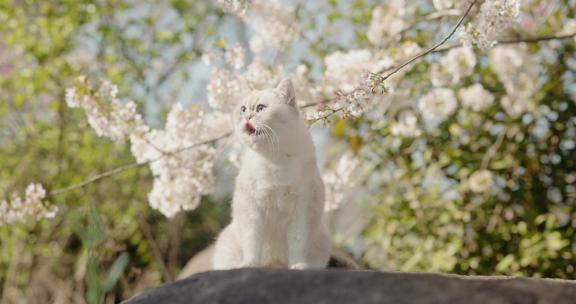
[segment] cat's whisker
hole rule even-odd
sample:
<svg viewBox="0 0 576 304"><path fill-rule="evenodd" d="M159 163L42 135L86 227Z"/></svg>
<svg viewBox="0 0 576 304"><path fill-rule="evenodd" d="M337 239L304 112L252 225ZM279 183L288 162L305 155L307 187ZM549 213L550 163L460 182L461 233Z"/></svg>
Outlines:
<svg viewBox="0 0 576 304"><path fill-rule="evenodd" d="M266 136L269 140L270 144L269 149L271 154L274 155L275 153L275 148L274 141L272 137L272 136L268 130L264 128L263 130L266 135Z"/></svg>
<svg viewBox="0 0 576 304"><path fill-rule="evenodd" d="M278 137L276 133L272 128L265 124L262 124L263 127L270 131L272 136L273 136L274 142L275 153L280 153L280 145Z"/></svg>
<svg viewBox="0 0 576 304"><path fill-rule="evenodd" d="M279 154L279 150L277 142L277 138L275 137L273 132L270 128L266 126L266 128L265 128L267 133L270 138L271 142L271 152L274 156L274 154Z"/></svg>
<svg viewBox="0 0 576 304"><path fill-rule="evenodd" d="M268 151L272 153L274 152L270 151L272 149L273 151L273 143L271 138L269 134L265 128L264 127L261 131L265 138L267 142L267 149L270 150Z"/></svg>
<svg viewBox="0 0 576 304"><path fill-rule="evenodd" d="M274 141L269 131L266 127L266 126L262 124L262 125L259 126L262 127L262 131L263 131L268 141L269 145L269 152L272 154L276 153L275 152L275 148Z"/></svg>
<svg viewBox="0 0 576 304"><path fill-rule="evenodd" d="M258 136L263 135L267 143L267 149L269 149L269 152L273 154L275 153L275 147L274 141L271 135L268 131L269 127L264 124L260 122L255 122L256 133Z"/></svg>

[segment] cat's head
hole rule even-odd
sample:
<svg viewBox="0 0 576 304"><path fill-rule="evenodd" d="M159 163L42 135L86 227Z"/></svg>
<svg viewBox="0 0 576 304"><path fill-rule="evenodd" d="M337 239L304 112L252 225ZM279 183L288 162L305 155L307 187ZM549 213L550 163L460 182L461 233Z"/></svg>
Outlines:
<svg viewBox="0 0 576 304"><path fill-rule="evenodd" d="M268 152L279 151L281 143L286 141L295 125L301 121L296 103L294 87L289 79L284 79L277 87L253 92L241 99L239 103L233 111L234 124L237 135L243 144L254 150L262 152Z"/></svg>

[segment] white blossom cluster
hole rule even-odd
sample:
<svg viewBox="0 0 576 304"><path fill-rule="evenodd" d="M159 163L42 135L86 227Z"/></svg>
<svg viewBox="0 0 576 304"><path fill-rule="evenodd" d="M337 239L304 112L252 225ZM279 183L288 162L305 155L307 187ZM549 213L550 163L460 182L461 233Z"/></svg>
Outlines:
<svg viewBox="0 0 576 304"><path fill-rule="evenodd" d="M165 216L170 217L183 210L191 210L197 207L202 196L211 193L214 183L212 168L217 148L202 143L221 136L230 130L227 116L216 112L208 114L199 111L192 107L184 109L181 105L175 104L169 113L164 130L152 130L141 137L135 136L131 137L131 151L139 163L149 162L154 178L153 188L148 197L150 206L162 212Z"/></svg>
<svg viewBox="0 0 576 304"><path fill-rule="evenodd" d="M467 25L462 35L462 40L466 45L475 44L481 48L486 49L493 47L504 32L516 24L520 10L520 0L485 0L480 8L480 11L475 20Z"/></svg>
<svg viewBox="0 0 576 304"><path fill-rule="evenodd" d="M305 65L299 65L294 73L291 77L297 97L297 101L298 105L302 106L310 104L322 99L322 88L316 85L310 80L309 75L309 68Z"/></svg>
<svg viewBox="0 0 576 304"><path fill-rule="evenodd" d="M246 11L250 6L252 1L250 0L217 0L217 1L224 9L227 12L240 15L245 13Z"/></svg>
<svg viewBox="0 0 576 304"><path fill-rule="evenodd" d="M384 52L376 56L377 60L372 71L377 72L386 71L406 61L422 51L422 49L416 42L406 42L389 48ZM398 87L404 78L406 74L412 70L416 63L415 62L406 66L402 69L398 71L387 80L388 85L392 88Z"/></svg>
<svg viewBox="0 0 576 304"><path fill-rule="evenodd" d="M391 90L389 86L379 74L369 74L362 79L362 83L349 92L345 93L341 91L335 91L336 96L337 97L330 101L330 105L323 104L317 108L317 112L307 116L307 119L315 121L326 118L332 114L339 112L340 116L346 118L353 117L357 117L366 111L373 103L375 97Z"/></svg>
<svg viewBox="0 0 576 304"><path fill-rule="evenodd" d="M86 114L88 122L98 135L109 138L115 141L121 141L125 140L127 136L137 131L142 131L144 127L144 123L141 115L139 114L135 103L131 101L125 103L117 98L118 90L116 86L107 81L103 81L96 92L89 94L81 94L76 87L66 89L65 98L67 105L72 108L82 108ZM85 83L85 78L79 78L78 83Z"/></svg>
<svg viewBox="0 0 576 304"><path fill-rule="evenodd" d="M227 116L218 112L206 114L193 107L185 109L179 104L174 105L168 115L164 130L152 129L146 125L132 102L124 104L117 97L117 88L104 80L98 90L92 90L83 78L80 87L67 89L66 98L69 106L84 109L91 127L100 135L119 141L130 138L131 151L138 163L148 163L154 176L153 188L149 195L149 205L169 218L182 210L190 210L196 208L202 196L211 192L214 182L212 168L217 149L204 143L231 131Z"/></svg>
<svg viewBox="0 0 576 304"><path fill-rule="evenodd" d="M336 110L340 112L344 117L351 116L358 116L366 111L375 97L392 91L394 87L401 79L414 65L412 64L399 71L388 79L384 80L383 73L421 50L416 43L405 43L382 52L373 53L366 49L357 49L346 52L337 51L325 57L324 62L326 67L323 86L324 93L329 96L337 95L336 99L331 103L331 107L324 107L315 115L322 117Z"/></svg>
<svg viewBox="0 0 576 304"><path fill-rule="evenodd" d="M339 96L334 103L334 106L341 111L341 115L345 117L356 117L360 115L366 111L366 107L368 106L374 95L371 91L370 87L365 85L357 88L353 91L344 95Z"/></svg>
<svg viewBox="0 0 576 304"><path fill-rule="evenodd" d="M245 23L250 25L255 35L251 38L250 45L251 50L257 53L266 48L273 48L280 49L285 47L299 36L301 30L300 26L293 17L293 13L290 9L284 8L278 0L217 0L229 12L235 14L244 20Z"/></svg>
<svg viewBox="0 0 576 304"><path fill-rule="evenodd" d="M235 43L232 47L225 46L221 48L211 48L204 50L201 58L203 62L207 65L212 65L216 59L223 59L223 62L230 66L235 70L239 70L245 67L246 61L246 49L242 47L239 43Z"/></svg>
<svg viewBox="0 0 576 304"><path fill-rule="evenodd" d="M282 78L284 74L284 69L282 65L273 67L267 64L261 59L257 57L257 58L250 63L247 68L244 77L249 89L263 89L269 87L278 83Z"/></svg>
<svg viewBox="0 0 576 304"><path fill-rule="evenodd" d="M325 76L326 90L334 92L337 91L341 91L345 93L349 93L353 91L361 80L365 73L371 70L374 64L374 60L370 50L364 49L358 49L345 52L337 51L325 57L324 62L326 67Z"/></svg>
<svg viewBox="0 0 576 304"><path fill-rule="evenodd" d="M57 206L46 206L44 200L46 196L46 191L41 184L31 184L27 186L24 197L14 196L12 197L11 201L0 201L0 226L13 224L23 222L31 218L38 220L52 218L57 214L58 210Z"/></svg>
<svg viewBox="0 0 576 304"><path fill-rule="evenodd" d="M461 11L461 10L469 5L469 1L453 0L432 0L432 3L434 7L437 11L453 10L457 10Z"/></svg>
<svg viewBox="0 0 576 304"><path fill-rule="evenodd" d="M406 27L404 19L405 13L405 1L403 0L397 1L390 1L383 5L377 6L372 12L372 17L369 29L367 35L369 41L376 46L383 46L395 42L399 39L399 35Z"/></svg>
<svg viewBox="0 0 576 304"><path fill-rule="evenodd" d="M533 95L540 87L538 78L539 68L533 57L525 44L519 44L515 45L501 45L496 47L490 51L489 56L492 68L505 88L507 95L500 100L501 104L508 114L512 116L518 116L525 112L529 109L531 99Z"/></svg>
<svg viewBox="0 0 576 304"><path fill-rule="evenodd" d="M260 0L252 7L255 15L247 20L256 34L250 42L252 50L256 52L262 50L264 45L279 49L283 48L299 37L301 29L300 26L294 19L292 11L281 6L279 1L269 0Z"/></svg>
<svg viewBox="0 0 576 304"><path fill-rule="evenodd" d="M415 112L411 110L403 110L399 115L397 121L393 122L391 126L391 133L396 136L407 137L415 137L421 135L421 131L418 125L418 120L417 116Z"/></svg>
<svg viewBox="0 0 576 304"><path fill-rule="evenodd" d="M224 10L228 12L236 15L252 28L254 34L250 41L250 48L253 52L257 53L267 48L282 49L299 37L302 28L294 18L293 11L282 6L279 0L217 0L223 6Z"/></svg>
<svg viewBox="0 0 576 304"><path fill-rule="evenodd" d="M431 91L425 95L419 100L418 107L423 117L427 121L433 121L440 122L444 120L454 113L457 107L457 101L455 96L452 90L447 88L436 88Z"/></svg>
<svg viewBox="0 0 576 304"><path fill-rule="evenodd" d="M325 196L325 211L337 210L344 202L345 193L349 192L353 184L353 177L360 165L359 159L351 153L345 153L339 158L334 167L324 172L323 179L326 191Z"/></svg>
<svg viewBox="0 0 576 304"><path fill-rule="evenodd" d="M478 193L482 193L486 192L490 190L494 184L494 177L491 171L484 169L476 171L469 177L468 182L469 187L471 191Z"/></svg>
<svg viewBox="0 0 576 304"><path fill-rule="evenodd" d="M449 9L453 7L456 1L454 0L433 0L433 5L435 9L440 11L443 10Z"/></svg>
<svg viewBox="0 0 576 304"><path fill-rule="evenodd" d="M210 74L207 88L208 102L213 108L223 110L228 110L235 104L236 98L240 96L245 88L245 84L243 80L234 73L226 69L213 69Z"/></svg>
<svg viewBox="0 0 576 304"><path fill-rule="evenodd" d="M246 68L246 72L241 72L237 70L231 70L224 68L216 68L211 71L207 87L208 97L209 104L215 109L223 111L229 111L233 106L237 104L238 98L248 91L255 89L262 89L276 84L283 75L281 67L275 70L258 59L254 59Z"/></svg>
<svg viewBox="0 0 576 304"><path fill-rule="evenodd" d="M458 92L458 96L463 106L472 110L476 112L480 111L488 107L494 103L495 97L487 90L480 84L477 83L468 87L460 89Z"/></svg>
<svg viewBox="0 0 576 304"><path fill-rule="evenodd" d="M239 44L237 43L232 47L227 49L225 55L225 59L228 64L231 65L234 69L239 70L245 66L245 51L243 47Z"/></svg>
<svg viewBox="0 0 576 304"><path fill-rule="evenodd" d="M566 20L565 23L564 22L562 29L560 32L560 34L571 34L576 33L576 19L573 18ZM576 44L576 36L574 36L573 40Z"/></svg>
<svg viewBox="0 0 576 304"><path fill-rule="evenodd" d="M471 75L472 74L477 63L476 56L470 47L461 47L459 48L451 49L448 53L439 60L439 62L431 66L431 72L430 76L432 84L439 87L458 83L463 78Z"/></svg>
<svg viewBox="0 0 576 304"><path fill-rule="evenodd" d="M212 108L224 112L229 113L234 106L237 105L239 99L250 91L264 89L277 85L281 79L287 77L291 79L294 85L296 92L298 105L303 106L313 103L320 99L323 93L322 88L313 84L309 79L308 74L308 68L304 65L300 65L293 74L285 74L281 65L274 68L264 62L260 57L257 57L242 71L234 69L218 68L214 68L210 75L207 87L208 102ZM318 116L318 111L312 107L302 109L306 118L312 120Z"/></svg>

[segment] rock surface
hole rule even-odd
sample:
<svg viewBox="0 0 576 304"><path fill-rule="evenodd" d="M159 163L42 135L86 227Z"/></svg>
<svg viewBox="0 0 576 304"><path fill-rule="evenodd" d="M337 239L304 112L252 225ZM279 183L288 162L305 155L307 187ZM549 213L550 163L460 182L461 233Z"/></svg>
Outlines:
<svg viewBox="0 0 576 304"><path fill-rule="evenodd" d="M380 304L393 303L454 303L479 304L489 303L498 304L509 303L528 304L532 303L576 304L576 282L560 280L544 279L462 276L416 273L388 273L367 271L317 270L301 271L274 269L240 269L238 270L205 272L148 291L126 302L130 304L156 304L235 303L248 304L271 303L312 303L316 304L363 303L376 303Z"/></svg>

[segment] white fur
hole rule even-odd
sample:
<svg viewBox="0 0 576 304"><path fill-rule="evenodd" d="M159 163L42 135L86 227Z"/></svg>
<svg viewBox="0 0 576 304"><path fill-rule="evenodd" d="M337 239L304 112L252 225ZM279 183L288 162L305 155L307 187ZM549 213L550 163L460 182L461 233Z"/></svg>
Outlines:
<svg viewBox="0 0 576 304"><path fill-rule="evenodd" d="M234 122L237 135L243 144L247 147L237 179L232 206L232 221L219 236L217 240L213 264L214 269L227 269L243 267L289 267L293 269L325 268L330 256L330 240L322 220L324 200L324 186L316 162L314 145L306 124L299 112L295 102L294 89L290 80L284 80L277 88L254 92L245 98L234 111ZM258 132L251 135L245 128L246 120L250 122ZM262 111L256 112L259 104L266 106ZM242 106L246 107L245 113L240 110Z"/></svg>

